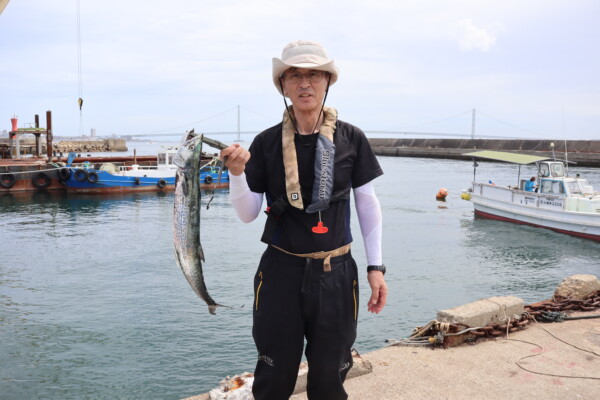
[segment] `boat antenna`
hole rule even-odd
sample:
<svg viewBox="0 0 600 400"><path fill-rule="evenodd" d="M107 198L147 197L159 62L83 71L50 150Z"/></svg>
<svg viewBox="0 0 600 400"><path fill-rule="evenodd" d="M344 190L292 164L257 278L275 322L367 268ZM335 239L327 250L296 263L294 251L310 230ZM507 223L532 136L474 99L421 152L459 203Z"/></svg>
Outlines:
<svg viewBox="0 0 600 400"><path fill-rule="evenodd" d="M567 141L566 128L565 119L564 106L563 108L563 131L565 147L564 152L565 150L565 176L568 176L568 168L569 162L568 164Z"/></svg>
<svg viewBox="0 0 600 400"><path fill-rule="evenodd" d="M554 161L556 161L556 159L554 149L554 142L551 142L550 145L552 152L552 156Z"/></svg>

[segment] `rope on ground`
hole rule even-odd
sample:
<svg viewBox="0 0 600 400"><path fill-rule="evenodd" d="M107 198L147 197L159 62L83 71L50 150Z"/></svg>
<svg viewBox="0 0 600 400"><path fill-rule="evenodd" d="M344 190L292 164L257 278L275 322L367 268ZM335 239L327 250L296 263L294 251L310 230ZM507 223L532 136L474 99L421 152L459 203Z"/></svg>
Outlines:
<svg viewBox="0 0 600 400"><path fill-rule="evenodd" d="M517 339L509 339L507 334L507 340L529 344L537 347L541 350L539 353L522 357L516 361L516 365L522 369L526 371L534 374L547 376L554 377L564 378L583 379L600 380L600 377L585 376L575 375L568 375L554 374L536 371L530 369L523 366L521 362L526 359L538 356L544 353L545 349L540 345L535 343ZM565 340L559 338L555 335L546 329L533 317L531 318L538 324L540 328L553 337L561 342L584 352L590 353L600 357L600 354L595 352L591 350L581 348L565 341Z"/></svg>
<svg viewBox="0 0 600 400"><path fill-rule="evenodd" d="M443 344L444 338L446 336L456 335L461 333L449 333L452 327L451 323L441 322L432 319L429 323L422 327L416 327L410 337L398 340L394 339L387 339L385 342L390 344L387 346L424 346L439 345ZM469 328L472 329L480 329L478 328ZM431 335L434 331L435 335Z"/></svg>
<svg viewBox="0 0 600 400"><path fill-rule="evenodd" d="M543 330L556 339L562 342L563 343L568 345L581 351L596 355L596 356L600 357L600 354L592 350L584 349L570 343L569 343L562 339L556 336L556 335L549 331L545 328L534 318L533 319L537 324Z"/></svg>
<svg viewBox="0 0 600 400"><path fill-rule="evenodd" d="M392 339L388 339L384 342L389 343L386 347L397 346L428 346L432 345L432 342L431 342L429 337L423 337L425 338L415 339L398 339L400 340Z"/></svg>

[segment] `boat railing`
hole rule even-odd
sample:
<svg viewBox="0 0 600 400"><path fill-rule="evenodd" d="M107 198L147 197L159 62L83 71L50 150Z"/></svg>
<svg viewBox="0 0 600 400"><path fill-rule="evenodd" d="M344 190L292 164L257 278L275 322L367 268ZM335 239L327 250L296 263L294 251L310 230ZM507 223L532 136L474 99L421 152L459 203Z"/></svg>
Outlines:
<svg viewBox="0 0 600 400"><path fill-rule="evenodd" d="M133 164L135 165L123 166L119 166L119 171L122 172L130 171L143 170L156 170L159 168L156 166L148 166Z"/></svg>

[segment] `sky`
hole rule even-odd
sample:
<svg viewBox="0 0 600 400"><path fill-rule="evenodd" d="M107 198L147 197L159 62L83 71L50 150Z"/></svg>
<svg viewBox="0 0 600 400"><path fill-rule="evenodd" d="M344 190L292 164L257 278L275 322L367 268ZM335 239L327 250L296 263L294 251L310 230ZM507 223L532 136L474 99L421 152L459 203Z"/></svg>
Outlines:
<svg viewBox="0 0 600 400"><path fill-rule="evenodd" d="M54 135L67 136L88 135L93 127L98 136L180 133L192 128L199 132L226 132L238 130L238 105L241 131L260 131L280 122L285 103L271 82L272 57L280 57L284 45L299 38L321 42L340 70L339 80L330 90L326 104L337 109L340 118L369 132L389 132L390 137L416 137L427 132L471 136L475 108L475 136L542 139L600 139L600 2L596 0L423 0L315 1L287 2L279 0L94 0L10 0L0 17L0 130L11 130L10 117L19 116L19 128L33 122L37 113L44 127L46 110L52 110ZM84 101L81 113L77 101L80 94Z"/></svg>

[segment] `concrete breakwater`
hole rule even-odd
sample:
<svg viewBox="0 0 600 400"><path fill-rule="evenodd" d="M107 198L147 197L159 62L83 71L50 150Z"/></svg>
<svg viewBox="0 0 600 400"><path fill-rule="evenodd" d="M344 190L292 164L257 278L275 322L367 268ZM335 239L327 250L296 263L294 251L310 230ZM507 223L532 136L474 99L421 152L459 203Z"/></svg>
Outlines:
<svg viewBox="0 0 600 400"><path fill-rule="evenodd" d="M449 159L471 159L471 157L461 155L470 151L485 150L504 151L534 155L551 158L553 157L553 143L554 147L554 153L557 159L565 159L565 141L538 140L480 139L415 139L371 138L369 141L376 155L404 157L444 158ZM600 167L600 141L594 140L568 140L566 144L568 161L576 163L581 166Z"/></svg>
<svg viewBox="0 0 600 400"><path fill-rule="evenodd" d="M121 152L128 151L125 139L105 139L103 140L84 140L64 141L56 142L52 144L53 153L62 153L75 152L79 153L90 152ZM8 139L0 139L0 158L4 159L17 158L23 156L35 154L38 144L34 138L19 138L18 152L19 156L16 156L17 151L16 144L12 141ZM43 141L39 141L39 154L47 154L47 144Z"/></svg>
<svg viewBox="0 0 600 400"><path fill-rule="evenodd" d="M126 141L123 139L103 139L105 140L75 141L62 141L53 144L53 151L56 152L98 152L127 151Z"/></svg>

